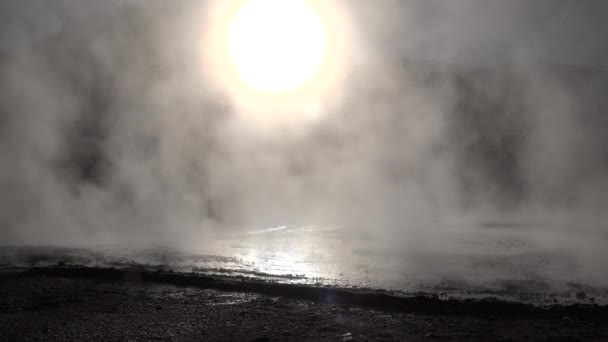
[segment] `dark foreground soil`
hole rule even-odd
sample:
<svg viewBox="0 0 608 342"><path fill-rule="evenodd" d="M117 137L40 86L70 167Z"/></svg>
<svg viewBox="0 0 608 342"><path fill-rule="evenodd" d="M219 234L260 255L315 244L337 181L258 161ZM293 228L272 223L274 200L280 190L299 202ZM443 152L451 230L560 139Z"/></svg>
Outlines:
<svg viewBox="0 0 608 342"><path fill-rule="evenodd" d="M150 341L154 340L173 341L608 341L608 307L592 305L555 306L542 308L493 300L443 300L427 296L402 298L383 293L264 283L245 279L225 279L170 273L88 268L55 267L55 268L14 269L0 273L0 341Z"/></svg>

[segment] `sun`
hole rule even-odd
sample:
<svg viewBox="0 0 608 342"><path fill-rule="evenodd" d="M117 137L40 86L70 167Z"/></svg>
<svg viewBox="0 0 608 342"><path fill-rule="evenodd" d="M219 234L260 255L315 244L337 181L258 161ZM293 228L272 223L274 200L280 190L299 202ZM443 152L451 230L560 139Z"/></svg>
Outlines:
<svg viewBox="0 0 608 342"><path fill-rule="evenodd" d="M307 0L250 0L239 9L229 25L227 40L228 58L238 77L247 86L267 93L278 93L291 91L304 85L314 79L326 56L327 47L326 28L320 16Z"/></svg>
<svg viewBox="0 0 608 342"><path fill-rule="evenodd" d="M333 105L339 103L346 77L352 66L354 35L349 13L341 0L210 0L205 13L205 29L201 46L203 50L203 75L209 86L225 98L238 116L266 123L302 122L318 118Z"/></svg>

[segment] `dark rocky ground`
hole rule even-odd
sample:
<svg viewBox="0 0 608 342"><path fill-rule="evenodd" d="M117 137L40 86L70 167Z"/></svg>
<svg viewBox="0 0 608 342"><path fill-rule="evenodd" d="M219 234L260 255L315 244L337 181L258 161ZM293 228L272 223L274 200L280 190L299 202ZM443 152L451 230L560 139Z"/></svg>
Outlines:
<svg viewBox="0 0 608 342"><path fill-rule="evenodd" d="M384 293L301 286L271 284L247 279L220 279L196 275L87 268L56 267L6 270L0 274L0 341L36 341L41 340L64 341L150 341L154 340L175 341L608 341L608 309L604 306L588 305L554 306L541 308L528 305L490 300L446 300L425 296L403 298Z"/></svg>

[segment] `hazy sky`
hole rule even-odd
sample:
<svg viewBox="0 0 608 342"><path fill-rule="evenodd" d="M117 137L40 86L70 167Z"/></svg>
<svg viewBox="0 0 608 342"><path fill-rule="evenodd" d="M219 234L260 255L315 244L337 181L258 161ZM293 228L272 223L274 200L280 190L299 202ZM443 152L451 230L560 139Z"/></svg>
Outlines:
<svg viewBox="0 0 608 342"><path fill-rule="evenodd" d="M460 62L482 61L486 63L508 59L515 55L525 57L545 59L607 67L608 47L608 1L599 0L413 0L404 1L403 20L403 31L396 31L392 38L404 46L408 54L440 59L444 58ZM406 34L409 26L416 36Z"/></svg>
<svg viewBox="0 0 608 342"><path fill-rule="evenodd" d="M598 66L608 68L608 1L602 0L379 0L375 1L346 0L356 7L355 11L361 14L366 22L365 32L371 32L378 45L391 51L402 51L406 57L438 60L477 65L504 61L518 56ZM10 44L55 31L66 23L62 13L68 11L73 15L87 15L91 12L110 9L117 3L128 3L147 8L163 1L117 0L96 1L32 0L17 1L5 1L0 4L0 39L3 50L9 48Z"/></svg>

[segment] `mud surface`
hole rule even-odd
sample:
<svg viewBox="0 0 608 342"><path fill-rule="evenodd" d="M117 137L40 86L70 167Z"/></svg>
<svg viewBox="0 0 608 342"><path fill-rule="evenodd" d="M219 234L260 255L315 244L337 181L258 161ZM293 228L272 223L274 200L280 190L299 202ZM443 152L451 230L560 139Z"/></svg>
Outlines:
<svg viewBox="0 0 608 342"><path fill-rule="evenodd" d="M55 267L5 270L0 276L0 341L48 340L59 341L143 341L153 340L176 341L604 341L608 340L608 310L605 306L591 305L547 306L543 307L492 300L447 300L427 296L397 297L379 292L367 292L308 286L285 285L242 279L218 278L187 274L130 271L113 269Z"/></svg>

